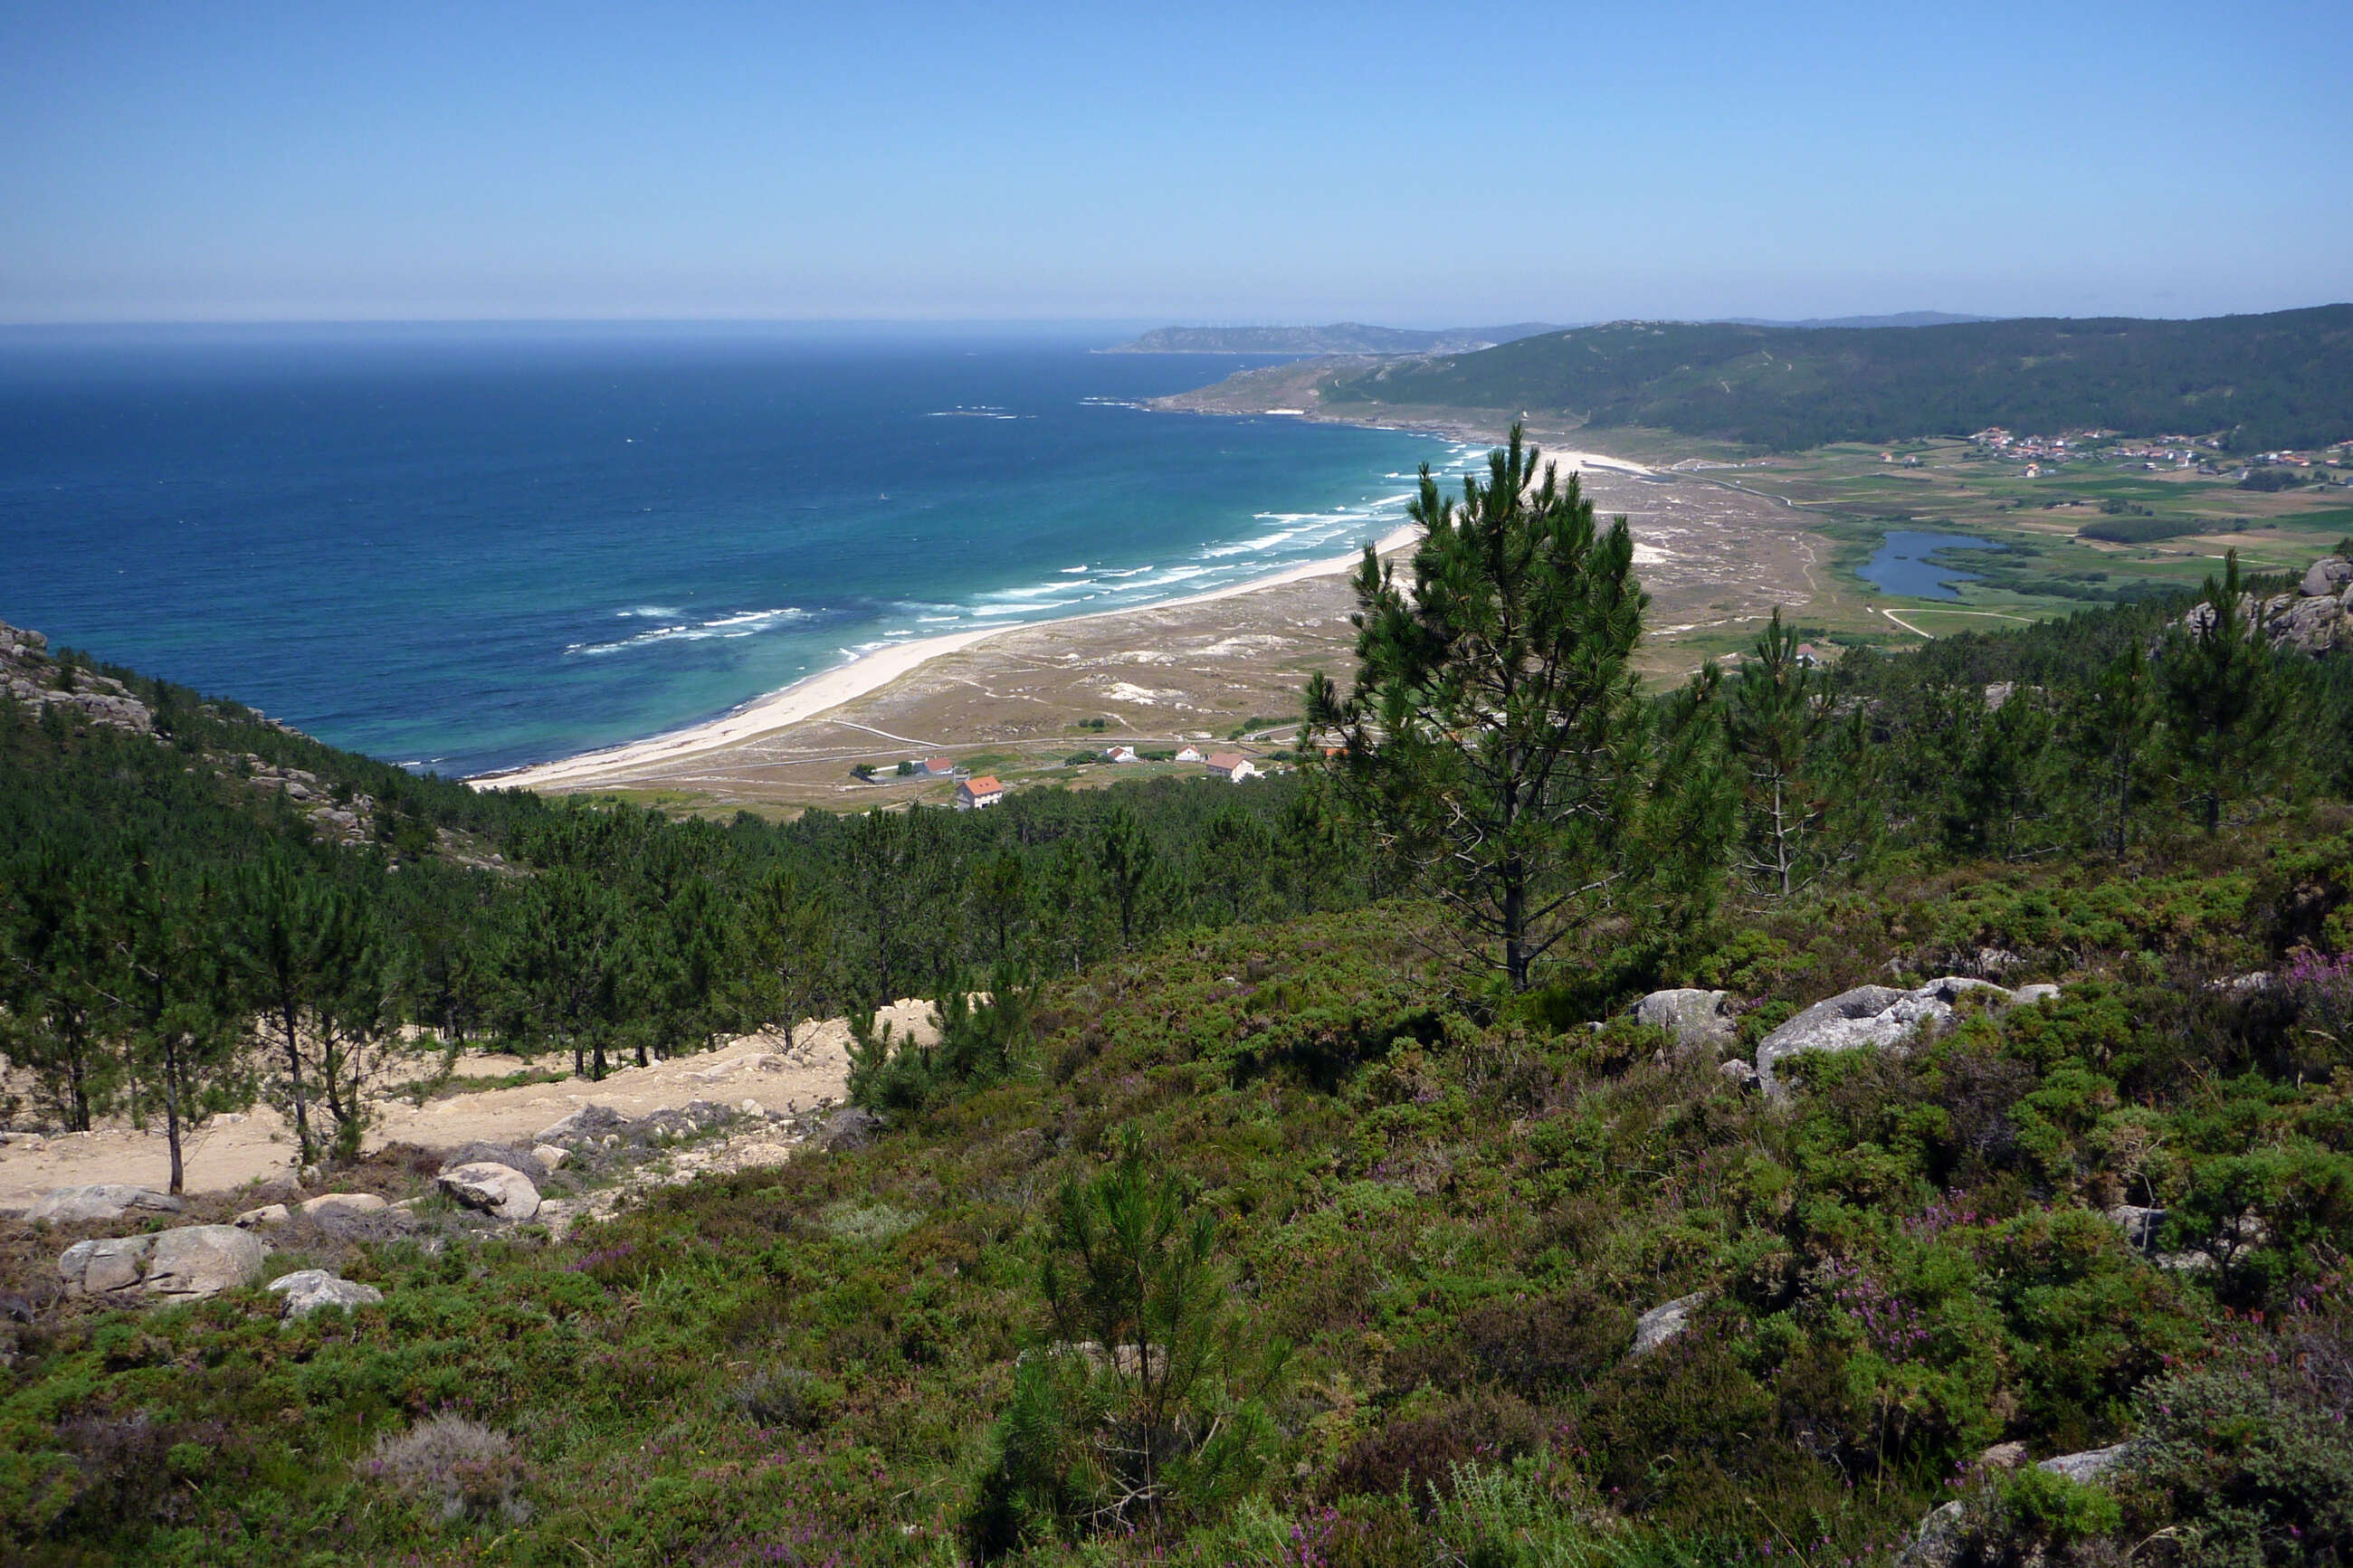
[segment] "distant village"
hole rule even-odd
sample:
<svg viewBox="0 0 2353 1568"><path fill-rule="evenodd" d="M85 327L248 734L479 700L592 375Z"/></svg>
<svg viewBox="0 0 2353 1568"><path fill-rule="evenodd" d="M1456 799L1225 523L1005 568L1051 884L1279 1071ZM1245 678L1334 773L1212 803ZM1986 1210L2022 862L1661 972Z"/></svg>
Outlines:
<svg viewBox="0 0 2353 1568"><path fill-rule="evenodd" d="M2095 461L2137 465L2144 471L2195 469L2210 476L2243 476L2260 468L2321 469L2314 478L2323 483L2330 479L2325 464L2353 465L2353 444L2341 444L2321 451L2276 450L2238 458L2222 458L2222 438L2214 436L2163 435L2131 442L2113 432L2087 429L2054 435L2019 435L2000 426L1989 426L1968 437L1979 456L2024 463L2021 477L2032 479L2069 462ZM1900 461L1892 451L1880 454L1882 462ZM1916 456L1899 459L1909 466L1919 466Z"/></svg>

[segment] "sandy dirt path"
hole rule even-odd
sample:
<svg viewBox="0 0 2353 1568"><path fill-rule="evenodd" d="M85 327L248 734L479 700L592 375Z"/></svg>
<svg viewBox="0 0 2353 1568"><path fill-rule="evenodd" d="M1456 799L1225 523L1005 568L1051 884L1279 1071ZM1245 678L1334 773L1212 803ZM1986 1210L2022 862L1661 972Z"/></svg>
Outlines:
<svg viewBox="0 0 2353 1568"><path fill-rule="evenodd" d="M779 1033L741 1037L718 1050L615 1071L597 1083L578 1077L514 1088L447 1093L419 1107L400 1100L376 1101L365 1144L370 1151L396 1142L448 1149L473 1141L528 1144L537 1132L588 1104L607 1106L631 1119L702 1100L740 1108L748 1100L769 1114L802 1111L845 1093L849 1035L845 1022L838 1019L802 1026L789 1054ZM18 1133L0 1147L0 1212L19 1210L57 1186L123 1182L164 1190L169 1179L168 1146L163 1133L116 1124L88 1132L32 1139ZM295 1144L287 1121L265 1105L211 1120L183 1142L186 1192L230 1191L252 1183L287 1179L295 1173ZM928 1037L934 1016L929 1003L904 1000L882 1014L902 1034L913 1028ZM522 1065L514 1058L470 1057L460 1061L455 1080L512 1074Z"/></svg>

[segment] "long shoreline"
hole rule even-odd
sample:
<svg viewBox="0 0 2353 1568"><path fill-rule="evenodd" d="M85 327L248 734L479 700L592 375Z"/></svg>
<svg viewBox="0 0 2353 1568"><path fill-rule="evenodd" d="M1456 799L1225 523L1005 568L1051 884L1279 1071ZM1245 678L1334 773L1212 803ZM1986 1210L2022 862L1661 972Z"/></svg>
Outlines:
<svg viewBox="0 0 2353 1568"><path fill-rule="evenodd" d="M1042 620L1013 622L881 647L763 695L716 718L632 742L539 763L474 775L465 781L476 789L586 787L610 781L613 776L702 756L822 715L890 685L933 660L1007 634L1129 615L1139 609L1165 610L1194 607L1290 584L1354 571L1362 559L1361 552L1292 565L1266 575L1188 596ZM1591 465L1640 474L1643 466L1594 452L1546 452L1546 457L1575 468ZM1408 523L1379 538L1372 548L1384 557L1403 550L1419 538L1419 528Z"/></svg>

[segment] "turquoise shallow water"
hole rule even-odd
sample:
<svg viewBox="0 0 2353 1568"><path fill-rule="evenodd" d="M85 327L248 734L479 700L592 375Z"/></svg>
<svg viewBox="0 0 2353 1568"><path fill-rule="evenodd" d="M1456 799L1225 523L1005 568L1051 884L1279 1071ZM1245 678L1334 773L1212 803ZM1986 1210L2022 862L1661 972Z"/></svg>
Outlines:
<svg viewBox="0 0 2353 1568"><path fill-rule="evenodd" d="M1398 524L1418 463L1457 468L1478 454L1431 437L1264 419L1146 414L1137 400L1212 381L1243 362L1211 356L1103 355L1083 334L415 330L0 334L0 617L112 660L249 701L333 742L450 773L543 760L693 722L887 642L1183 596L1345 552Z"/></svg>

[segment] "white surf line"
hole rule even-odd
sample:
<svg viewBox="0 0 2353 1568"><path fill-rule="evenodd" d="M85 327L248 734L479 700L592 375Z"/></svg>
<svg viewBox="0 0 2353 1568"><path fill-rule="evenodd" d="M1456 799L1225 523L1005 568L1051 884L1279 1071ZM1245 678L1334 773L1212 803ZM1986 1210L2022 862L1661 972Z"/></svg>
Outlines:
<svg viewBox="0 0 2353 1568"><path fill-rule="evenodd" d="M931 660L1011 633L1173 609L1183 609L1314 578L1352 573L1363 559L1361 552L1301 563L1266 575L1195 595L1087 614L1005 624L934 637L893 644L762 696L717 720L628 743L467 779L476 788L596 787L644 770L686 760L819 716L891 684ZM1419 526L1408 523L1379 538L1372 547L1382 556L1402 550L1420 537Z"/></svg>

